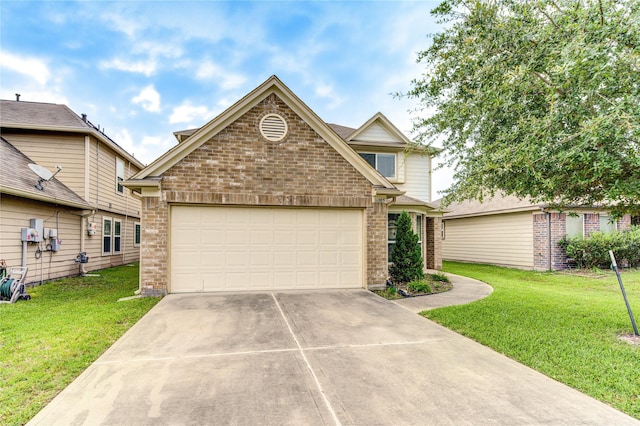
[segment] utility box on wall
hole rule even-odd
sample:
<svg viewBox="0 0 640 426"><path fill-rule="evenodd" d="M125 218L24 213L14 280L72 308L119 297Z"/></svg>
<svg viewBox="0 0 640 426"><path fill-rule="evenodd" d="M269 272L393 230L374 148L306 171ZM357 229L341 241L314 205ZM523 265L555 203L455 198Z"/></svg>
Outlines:
<svg viewBox="0 0 640 426"><path fill-rule="evenodd" d="M89 236L92 236L96 234L97 230L97 223L95 222L88 222L87 225L87 232Z"/></svg>
<svg viewBox="0 0 640 426"><path fill-rule="evenodd" d="M29 228L33 229L35 230L37 235L36 235L34 242L41 242L43 239L44 227L44 223L43 219L32 219L34 218L30 219L30 223Z"/></svg>

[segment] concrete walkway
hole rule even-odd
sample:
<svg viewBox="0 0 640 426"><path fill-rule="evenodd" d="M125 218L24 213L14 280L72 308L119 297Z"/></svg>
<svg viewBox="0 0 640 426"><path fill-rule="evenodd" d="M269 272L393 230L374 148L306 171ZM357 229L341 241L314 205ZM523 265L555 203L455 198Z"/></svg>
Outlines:
<svg viewBox="0 0 640 426"><path fill-rule="evenodd" d="M162 300L29 423L36 425L320 425L640 425L639 421L391 302L365 290L318 291L169 295Z"/></svg>
<svg viewBox="0 0 640 426"><path fill-rule="evenodd" d="M447 292L431 295L402 299L394 301L397 304L416 313L436 308L455 305L463 305L486 297L493 292L493 288L486 283L470 278L448 273L446 273L453 285L453 289ZM427 271L430 272L441 272L439 271Z"/></svg>

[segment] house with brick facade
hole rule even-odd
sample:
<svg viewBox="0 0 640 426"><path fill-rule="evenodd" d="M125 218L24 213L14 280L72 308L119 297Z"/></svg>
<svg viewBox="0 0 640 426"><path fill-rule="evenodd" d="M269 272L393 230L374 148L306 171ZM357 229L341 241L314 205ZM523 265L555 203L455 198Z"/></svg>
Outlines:
<svg viewBox="0 0 640 426"><path fill-rule="evenodd" d="M377 114L358 128L326 124L277 77L273 76L201 128L174 133L179 144L123 184L140 195L142 203L141 292L145 295L173 293L288 289L383 288L388 276L388 249L393 242L394 216L403 210L410 211L424 251L425 268L440 268L440 214L430 203L431 157L426 153L410 153L406 148L409 141L383 114Z"/></svg>
<svg viewBox="0 0 640 426"><path fill-rule="evenodd" d="M28 266L27 283L40 282L137 261L139 257L140 233L140 200L120 183L138 172L145 166L91 123L85 115L79 116L65 105L14 100L0 100L0 199L0 259L4 259L9 267ZM47 170L56 175L43 183L33 167L37 170ZM89 262L78 264L76 260L80 252L85 253ZM23 229L29 230L27 238Z"/></svg>
<svg viewBox="0 0 640 426"><path fill-rule="evenodd" d="M565 236L573 237L580 236L586 238L596 231L609 232L627 229L631 226L631 217L627 215L617 221L613 220L606 209L589 207L578 207L561 211L555 210L544 204L538 204L511 196L497 196L480 202L475 200L447 205L442 220L442 255L445 260L490 264L532 270L562 270L568 268L567 258L557 243ZM437 200L432 204L439 206L442 200Z"/></svg>

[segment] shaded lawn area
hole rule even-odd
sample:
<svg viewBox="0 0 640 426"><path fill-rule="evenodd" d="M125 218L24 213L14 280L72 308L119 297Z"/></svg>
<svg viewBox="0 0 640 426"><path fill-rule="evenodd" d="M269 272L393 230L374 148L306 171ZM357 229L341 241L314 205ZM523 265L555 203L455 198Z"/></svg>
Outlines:
<svg viewBox="0 0 640 426"><path fill-rule="evenodd" d="M456 331L576 389L608 404L640 420L640 347L619 340L618 335L634 333L632 328L615 274L611 271L603 271L600 278L544 272L523 271L486 265L445 262L443 269L449 272L478 279L491 285L495 290L488 298L470 304L437 309L421 313L426 317ZM623 272L622 277L637 323L640 318L640 270Z"/></svg>
<svg viewBox="0 0 640 426"><path fill-rule="evenodd" d="M77 277L50 282L27 290L32 297L31 301L19 301L15 304L0 304L0 424L6 425L23 424L29 420L96 359L160 300L156 298L147 298L118 302L119 298L132 296L138 285L138 264L95 271L100 277Z"/></svg>

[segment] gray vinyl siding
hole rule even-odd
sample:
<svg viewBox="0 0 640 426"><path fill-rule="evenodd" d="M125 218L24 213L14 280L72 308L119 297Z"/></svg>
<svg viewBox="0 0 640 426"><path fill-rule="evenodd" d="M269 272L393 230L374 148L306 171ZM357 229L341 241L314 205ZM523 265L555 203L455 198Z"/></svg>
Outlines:
<svg viewBox="0 0 640 426"><path fill-rule="evenodd" d="M533 269L533 224L531 211L518 213L502 214L454 219L445 219L445 238L442 242L443 259L448 260L493 264L526 269Z"/></svg>

